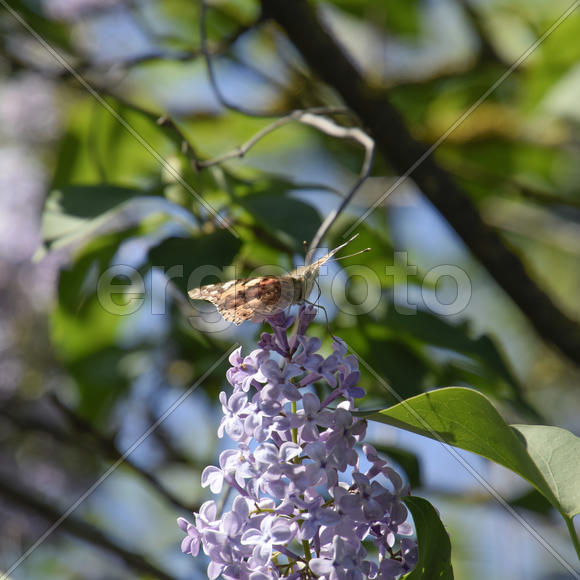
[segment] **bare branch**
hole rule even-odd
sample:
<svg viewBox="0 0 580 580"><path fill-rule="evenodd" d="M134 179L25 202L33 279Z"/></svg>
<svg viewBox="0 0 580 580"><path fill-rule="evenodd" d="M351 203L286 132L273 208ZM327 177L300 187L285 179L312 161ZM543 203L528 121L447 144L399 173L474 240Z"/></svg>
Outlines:
<svg viewBox="0 0 580 580"><path fill-rule="evenodd" d="M322 240L329 230L352 199L365 180L369 177L373 162L375 150L375 144L372 138L359 128L349 128L341 127L324 118L314 117L311 115L305 119L301 119L303 123L309 124L315 127L329 135L343 139L353 139L365 148L365 155L362 167L358 178L342 201L340 205L327 216L319 228L310 244L306 259L306 264L311 263L314 252L320 244Z"/></svg>
<svg viewBox="0 0 580 580"><path fill-rule="evenodd" d="M113 439L102 434L87 421L65 405L55 394L51 394L50 400L57 409L65 416L69 423L79 434L88 436L98 447L105 457L114 460L118 460L123 457L123 453L118 449ZM145 480L162 497L173 506L180 510L187 512L194 512L196 507L187 505L177 498L171 491L167 489L155 475L143 469L129 457L124 457L124 463L135 473L141 478Z"/></svg>
<svg viewBox="0 0 580 580"><path fill-rule="evenodd" d="M173 576L149 562L143 554L121 547L119 541L111 538L94 526L70 514L61 524L61 528L68 533L108 552L118 557L130 568L139 573L152 576L161 580L176 580ZM48 503L39 499L40 493L25 488L21 482L15 483L13 474L8 478L0 478L0 495L10 502L19 506L25 510L39 516L50 522L58 521L62 516L61 510L52 503ZM22 563L22 557L4 571L7 577Z"/></svg>
<svg viewBox="0 0 580 580"><path fill-rule="evenodd" d="M221 105L226 108L251 117L262 117L266 118L276 116L275 113L247 109L239 105L229 102L221 91L218 84L207 40L207 5L206 0L201 0L200 23L201 52L205 60L209 78L211 85L216 96Z"/></svg>
<svg viewBox="0 0 580 580"><path fill-rule="evenodd" d="M347 114L349 111L341 107L320 107L306 110L296 110L281 118L276 120L259 131L246 142L233 150L225 153L215 158L209 160L196 162L197 169L207 168L235 158L243 158L260 140L282 127L293 122L299 122L313 126L325 132L328 132L321 127L327 126L321 121L325 120L321 117L316 117L315 114Z"/></svg>
<svg viewBox="0 0 580 580"><path fill-rule="evenodd" d="M319 107L306 110L297 110L271 123L258 132L242 145L233 150L206 161L198 161L196 165L198 169L210 167L234 158L242 158L263 138L280 128L292 122L298 122L312 127L331 137L354 140L365 149L365 155L359 176L338 207L327 216L319 228L310 244L305 263L309 264L314 253L329 230L363 183L369 177L374 157L375 145L373 139L358 127L344 127L337 124L333 121L319 115L345 113L345 108L329 107Z"/></svg>

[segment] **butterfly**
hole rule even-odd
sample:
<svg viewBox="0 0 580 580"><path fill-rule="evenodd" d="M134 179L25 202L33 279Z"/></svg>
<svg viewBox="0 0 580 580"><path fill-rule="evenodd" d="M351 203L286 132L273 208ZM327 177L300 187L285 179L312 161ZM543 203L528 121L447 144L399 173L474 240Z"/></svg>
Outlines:
<svg viewBox="0 0 580 580"><path fill-rule="evenodd" d="M292 305L305 302L313 289L319 274L320 267L327 262L339 251L359 235L357 234L350 239L311 264L302 266L284 276L266 276L251 278L230 280L226 282L207 285L190 290L188 294L191 299L208 301L214 304L225 320L238 325L245 321L258 322L283 310Z"/></svg>

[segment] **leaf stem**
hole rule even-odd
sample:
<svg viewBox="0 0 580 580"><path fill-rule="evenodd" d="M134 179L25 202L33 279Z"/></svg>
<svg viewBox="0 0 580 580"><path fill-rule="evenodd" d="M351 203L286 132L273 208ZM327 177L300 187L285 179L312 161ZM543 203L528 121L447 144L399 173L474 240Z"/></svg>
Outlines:
<svg viewBox="0 0 580 580"><path fill-rule="evenodd" d="M580 540L577 533L573 522L573 518L570 517L562 512L562 515L567 527L579 560L580 562Z"/></svg>

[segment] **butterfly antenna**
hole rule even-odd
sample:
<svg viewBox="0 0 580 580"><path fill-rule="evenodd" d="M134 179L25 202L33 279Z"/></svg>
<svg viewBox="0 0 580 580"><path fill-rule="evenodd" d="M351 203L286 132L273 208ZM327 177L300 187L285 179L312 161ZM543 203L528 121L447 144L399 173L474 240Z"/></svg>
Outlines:
<svg viewBox="0 0 580 580"><path fill-rule="evenodd" d="M344 259L353 257L360 254L368 252L372 249L370 247L345 256L342 256L337 258L333 258L333 261L336 261Z"/></svg>

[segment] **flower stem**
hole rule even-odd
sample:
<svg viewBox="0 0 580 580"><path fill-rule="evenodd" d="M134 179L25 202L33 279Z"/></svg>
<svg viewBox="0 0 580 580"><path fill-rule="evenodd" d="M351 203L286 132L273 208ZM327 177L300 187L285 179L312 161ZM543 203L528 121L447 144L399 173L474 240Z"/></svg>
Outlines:
<svg viewBox="0 0 580 580"><path fill-rule="evenodd" d="M217 514L221 516L221 515L229 497L232 489L233 488L229 485L228 484L218 504L217 509Z"/></svg>
<svg viewBox="0 0 580 580"><path fill-rule="evenodd" d="M310 548L309 541L307 540L302 540L302 544L304 551L305 559L307 563L311 560L312 556Z"/></svg>
<svg viewBox="0 0 580 580"><path fill-rule="evenodd" d="M293 443L297 443L298 441L298 429L296 428L292 428L291 431L292 439ZM294 415L297 411L297 404L294 400L291 403L291 410Z"/></svg>

